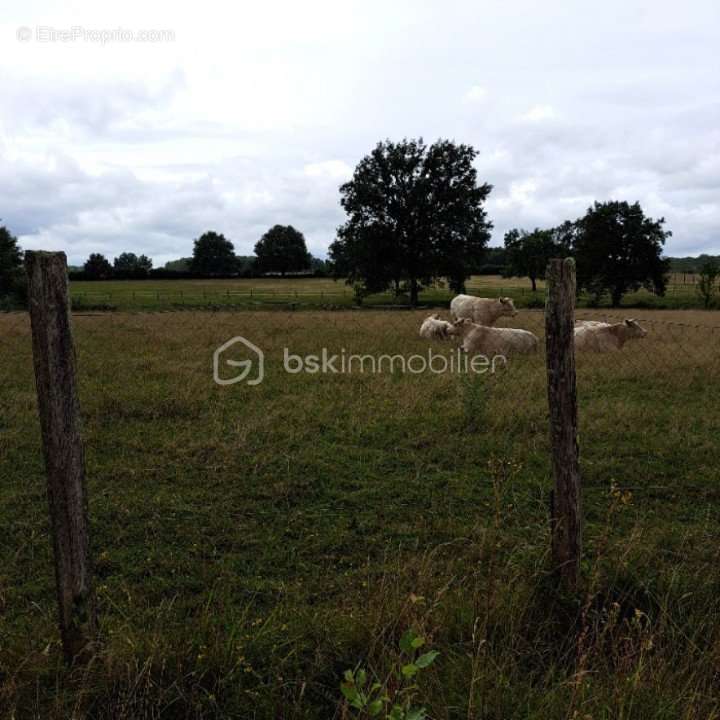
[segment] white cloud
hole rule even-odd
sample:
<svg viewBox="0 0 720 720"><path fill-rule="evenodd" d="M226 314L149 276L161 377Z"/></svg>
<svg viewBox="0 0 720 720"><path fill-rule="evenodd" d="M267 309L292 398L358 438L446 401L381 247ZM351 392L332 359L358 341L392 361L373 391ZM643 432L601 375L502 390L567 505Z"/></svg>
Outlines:
<svg viewBox="0 0 720 720"><path fill-rule="evenodd" d="M305 165L304 172L307 177L328 179L332 181L346 181L351 178L353 171L352 166L341 160L329 160Z"/></svg>
<svg viewBox="0 0 720 720"><path fill-rule="evenodd" d="M474 85L463 95L463 101L468 104L473 104L480 103L486 100L488 96L488 89L479 85Z"/></svg>
<svg viewBox="0 0 720 720"><path fill-rule="evenodd" d="M553 120L557 118L557 114L554 108L550 105L541 105L543 104L534 106L526 112L520 115L519 118L521 121L533 123L538 123L550 120Z"/></svg>

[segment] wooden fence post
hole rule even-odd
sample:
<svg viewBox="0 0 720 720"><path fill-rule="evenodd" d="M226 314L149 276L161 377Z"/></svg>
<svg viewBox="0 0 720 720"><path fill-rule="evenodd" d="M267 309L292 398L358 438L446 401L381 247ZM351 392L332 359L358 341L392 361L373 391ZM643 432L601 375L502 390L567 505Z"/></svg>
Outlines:
<svg viewBox="0 0 720 720"><path fill-rule="evenodd" d="M59 613L59 622L64 654L69 663L86 660L90 654L90 645L97 633L97 616L92 581L92 567L89 545L87 500L85 486L84 452L81 438L74 351L69 306L66 255L61 252L40 252L26 251L25 262L29 285L29 307L31 324L34 368L46 472Z"/></svg>
<svg viewBox="0 0 720 720"><path fill-rule="evenodd" d="M577 425L578 421L574 335L574 311L576 296L575 264L572 259L552 259L547 266L546 341L546 353L551 444L554 487L551 496L551 544L553 565L561 582L569 589L577 588L582 547L582 522Z"/></svg>

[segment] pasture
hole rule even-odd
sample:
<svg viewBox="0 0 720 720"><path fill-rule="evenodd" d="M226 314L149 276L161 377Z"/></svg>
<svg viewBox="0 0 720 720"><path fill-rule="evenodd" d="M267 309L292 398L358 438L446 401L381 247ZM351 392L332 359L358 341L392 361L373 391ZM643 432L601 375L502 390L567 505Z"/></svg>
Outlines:
<svg viewBox="0 0 720 720"><path fill-rule="evenodd" d="M328 278L277 278L254 279L146 280L75 281L71 283L71 295L75 309L123 310L127 311L240 307L254 309L278 307L285 309L290 305L302 308L339 308L351 306L355 303L353 289L341 280L336 281ZM467 281L467 292L474 295L494 297L500 295L510 295L519 307L541 307L544 303L544 281L538 281L538 291L533 293L528 278L507 278L499 276L474 276ZM658 297L644 290L628 294L622 303L627 307L676 309L699 307L699 297L691 275L675 274L671 276L666 297ZM441 283L423 291L420 296L420 303L435 306L447 306L453 294ZM409 303L406 296L397 297L390 293L380 293L366 298L363 303L367 306L403 305ZM579 298L580 305L587 304L587 297Z"/></svg>
<svg viewBox="0 0 720 720"><path fill-rule="evenodd" d="M720 386L720 313L632 311L650 334L613 355L578 357L580 439L586 533L582 599L555 596L547 578L549 465L545 367L543 354L515 359L495 374L288 374L283 368L284 348L303 355L327 349L365 354L427 353L428 343L416 335L425 312L341 311L271 312L260 309L247 312L77 313L74 319L103 650L86 670L64 671L58 641L45 486L32 369L29 324L26 314L0 314L0 614L0 714L5 717L193 718L197 717L344 718L339 685L344 670L361 665L392 690L401 633L415 628L440 656L418 681L417 696L433 718L707 718L720 716L717 675L720 658L718 535L720 504L717 403ZM243 335L265 351L265 380L259 385L216 386L212 378L213 350L235 335ZM542 312L525 311L500 323L542 332ZM578 318L606 318L603 310L580 310ZM433 350L446 353L451 346L435 342Z"/></svg>

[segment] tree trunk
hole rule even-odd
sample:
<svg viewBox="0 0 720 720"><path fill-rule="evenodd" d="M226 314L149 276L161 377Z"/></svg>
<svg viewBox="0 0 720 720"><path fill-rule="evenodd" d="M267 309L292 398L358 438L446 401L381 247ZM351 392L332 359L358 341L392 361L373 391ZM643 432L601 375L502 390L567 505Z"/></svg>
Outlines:
<svg viewBox="0 0 720 720"><path fill-rule="evenodd" d="M410 303L412 307L416 307L418 303L418 294L419 296L418 287L418 282L416 278L411 278L410 283Z"/></svg>
<svg viewBox="0 0 720 720"><path fill-rule="evenodd" d="M534 294L537 290L536 278L537 277L533 276L529 279L531 279L532 291Z"/></svg>

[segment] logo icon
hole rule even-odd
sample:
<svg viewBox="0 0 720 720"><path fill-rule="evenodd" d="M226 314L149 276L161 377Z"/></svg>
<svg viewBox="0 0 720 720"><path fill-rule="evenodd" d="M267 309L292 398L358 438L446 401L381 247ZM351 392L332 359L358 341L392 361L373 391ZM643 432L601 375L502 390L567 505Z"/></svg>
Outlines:
<svg viewBox="0 0 720 720"><path fill-rule="evenodd" d="M245 380L247 385L254 386L262 383L264 376L264 352L254 344L242 336L236 336L227 341L215 350L213 356L213 378L215 383L222 386L236 384ZM224 360L224 365L240 369L239 373L227 378L221 377L220 371L223 355L238 345L237 351L243 348L251 355L248 359L239 360L228 357ZM246 380L255 366L258 372L252 379Z"/></svg>

